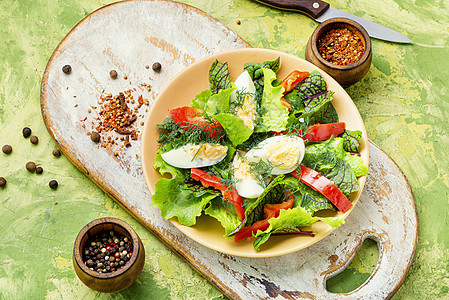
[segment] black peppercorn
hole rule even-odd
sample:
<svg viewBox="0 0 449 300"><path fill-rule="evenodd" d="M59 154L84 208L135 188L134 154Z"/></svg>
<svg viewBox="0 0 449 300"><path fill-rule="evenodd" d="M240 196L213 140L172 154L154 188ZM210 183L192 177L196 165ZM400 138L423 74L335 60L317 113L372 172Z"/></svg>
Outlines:
<svg viewBox="0 0 449 300"><path fill-rule="evenodd" d="M26 127L24 129L23 127L22 133L24 138L28 138L31 134L31 132L32 132L30 128Z"/></svg>
<svg viewBox="0 0 449 300"><path fill-rule="evenodd" d="M36 169L36 165L35 163L30 161L31 162L27 162L26 167L26 168L29 172L34 173Z"/></svg>
<svg viewBox="0 0 449 300"><path fill-rule="evenodd" d="M152 68L155 72L159 72L161 71L161 67L162 67L160 63L159 62L155 62L152 66Z"/></svg>
<svg viewBox="0 0 449 300"><path fill-rule="evenodd" d="M0 187L2 187L3 188L6 184L7 182L5 178L4 177L0 177Z"/></svg>
<svg viewBox="0 0 449 300"><path fill-rule="evenodd" d="M109 73L111 78L113 79L117 79L118 75L117 71L115 70L111 70Z"/></svg>
<svg viewBox="0 0 449 300"><path fill-rule="evenodd" d="M61 154L59 149L54 149L52 152L52 153L55 157L59 157Z"/></svg>
<svg viewBox="0 0 449 300"><path fill-rule="evenodd" d="M32 144L37 144L38 142L39 141L37 136L31 136L30 141Z"/></svg>
<svg viewBox="0 0 449 300"><path fill-rule="evenodd" d="M65 65L62 67L62 71L66 74L70 74L72 70L72 69L70 65Z"/></svg>
<svg viewBox="0 0 449 300"><path fill-rule="evenodd" d="M94 132L91 133L91 140L96 143L98 143L100 140L100 135L99 133L94 131Z"/></svg>
<svg viewBox="0 0 449 300"><path fill-rule="evenodd" d="M56 189L58 186L58 182L55 180L51 180L49 183L49 187L53 189Z"/></svg>
<svg viewBox="0 0 449 300"><path fill-rule="evenodd" d="M37 166L35 172L36 170L36 174L42 174L43 170L43 168L39 166L38 168Z"/></svg>
<svg viewBox="0 0 449 300"><path fill-rule="evenodd" d="M8 154L10 154L12 151L12 147L9 145L4 145L2 148L3 153Z"/></svg>

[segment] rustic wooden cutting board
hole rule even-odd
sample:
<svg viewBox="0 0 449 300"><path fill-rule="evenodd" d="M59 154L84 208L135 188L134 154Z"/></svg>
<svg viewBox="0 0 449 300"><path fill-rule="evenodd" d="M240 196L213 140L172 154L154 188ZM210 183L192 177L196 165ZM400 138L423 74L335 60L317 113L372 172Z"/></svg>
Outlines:
<svg viewBox="0 0 449 300"><path fill-rule="evenodd" d="M231 299L296 299L300 298L321 299L344 299L349 298L378 299L391 297L398 289L406 277L416 249L418 221L414 198L407 181L398 166L381 150L370 141L370 174L359 202L344 225L316 244L302 251L274 258L245 258L226 255L204 247L186 237L160 216L159 210L152 208L151 197L143 177L139 158L140 140L131 141L131 147L121 148L121 139L106 148L92 142L87 134L97 122L100 94L115 94L129 89L136 96L141 95L151 104L164 85L178 72L193 62L210 54L225 50L250 46L228 28L203 12L187 5L169 1L126 1L103 7L82 20L60 43L50 59L42 81L41 100L43 118L50 133L67 158L163 242ZM379 259L373 275L358 289L348 294L333 294L326 291L326 280L342 271L351 261L366 238L373 238L379 245ZM142 105L138 110L135 126L139 132L149 106ZM156 61L163 63L159 74L146 67ZM71 74L64 74L60 69L68 63L72 68ZM118 78L114 80L108 75L111 69L118 70ZM113 140L117 133L110 133Z"/></svg>

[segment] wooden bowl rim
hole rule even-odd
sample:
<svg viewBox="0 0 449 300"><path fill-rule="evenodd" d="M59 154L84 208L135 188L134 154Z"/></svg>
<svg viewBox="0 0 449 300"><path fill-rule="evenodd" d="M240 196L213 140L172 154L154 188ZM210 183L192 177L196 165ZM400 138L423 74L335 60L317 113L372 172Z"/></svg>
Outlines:
<svg viewBox="0 0 449 300"><path fill-rule="evenodd" d="M82 228L78 234L74 244L74 259L80 269L81 270L88 275L97 279L110 279L115 278L123 274L127 271L133 266L136 261L140 251L141 251L139 243L140 240L137 234L130 225L120 219L108 217L106 218L100 218L92 221ZM115 272L104 273L100 273L91 270L86 266L82 260L81 241L86 234L95 227L104 224L108 224L108 223L117 225L123 228L130 236L132 240L133 246L133 254L130 260L126 263L124 267L119 270Z"/></svg>
<svg viewBox="0 0 449 300"><path fill-rule="evenodd" d="M331 18L320 24L314 31L311 37L310 43L313 54L322 64L331 69L342 70L350 70L358 67L365 63L368 59L371 54L371 40L368 33L363 26L356 22L350 19L344 18ZM338 23L351 27L356 31L358 31L364 39L365 43L365 48L363 53L359 60L347 65L337 65L330 62L324 59L320 54L318 50L317 43L319 37L322 34L327 32L327 28Z"/></svg>

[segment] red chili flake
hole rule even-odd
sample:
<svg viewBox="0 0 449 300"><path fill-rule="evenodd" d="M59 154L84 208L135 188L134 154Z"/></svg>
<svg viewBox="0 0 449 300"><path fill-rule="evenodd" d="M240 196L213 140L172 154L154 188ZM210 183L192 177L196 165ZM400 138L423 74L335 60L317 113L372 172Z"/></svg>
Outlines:
<svg viewBox="0 0 449 300"><path fill-rule="evenodd" d="M323 58L331 63L338 65L347 65L355 62L360 59L365 50L365 47L360 37L351 30L347 28L336 28L330 30L319 38L317 44L319 53Z"/></svg>

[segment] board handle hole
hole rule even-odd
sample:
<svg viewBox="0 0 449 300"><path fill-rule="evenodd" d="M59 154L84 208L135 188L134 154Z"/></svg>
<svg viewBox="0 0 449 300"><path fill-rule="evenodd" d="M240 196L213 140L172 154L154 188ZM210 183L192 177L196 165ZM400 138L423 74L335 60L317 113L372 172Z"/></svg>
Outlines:
<svg viewBox="0 0 449 300"><path fill-rule="evenodd" d="M379 257L379 250L377 242L371 238L366 238L363 242L358 252L354 257L350 264L340 273L326 280L326 289L332 293L348 293L354 291L359 287L371 276L377 265Z"/></svg>

